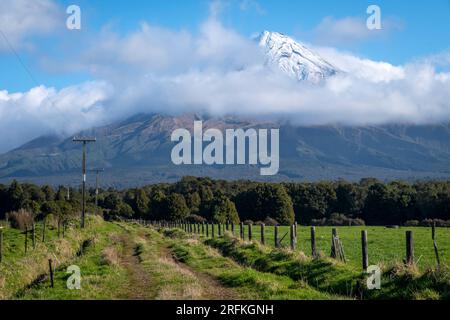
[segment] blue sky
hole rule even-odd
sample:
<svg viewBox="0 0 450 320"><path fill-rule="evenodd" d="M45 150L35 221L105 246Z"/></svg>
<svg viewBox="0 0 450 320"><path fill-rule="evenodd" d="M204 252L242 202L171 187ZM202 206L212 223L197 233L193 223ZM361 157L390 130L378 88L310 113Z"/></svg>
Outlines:
<svg viewBox="0 0 450 320"><path fill-rule="evenodd" d="M332 17L337 20L348 17L366 19L366 7L372 3L381 6L383 18L395 20L397 25L393 30L386 30L384 36L339 44L333 43L334 46L374 60L382 60L397 65L425 56L438 53L450 48L450 41L448 36L450 29L450 0L417 1L395 0L380 0L376 1L352 0L333 1L329 0L309 1L276 0L265 0L251 1L232 0L222 1L221 20L224 25L246 36L265 30L279 31L293 36L300 40L313 43L317 40L314 31L326 17ZM157 0L113 1L97 0L57 1L60 11L74 3L80 6L82 11L82 31L64 31L65 15L60 16L61 29L54 33L27 37L27 41L33 45L33 49L19 47L15 49L39 84L60 88L92 78L89 74L75 70L68 72L52 72L42 66L42 60L51 59L57 55L60 60L65 54L63 48L67 40L75 43L79 42L82 50L82 39L98 32L106 26L123 35L138 29L140 22L145 21L151 24L175 30L185 29L195 33L202 22L208 17L211 2L206 0L177 1ZM15 56L10 50L2 50L0 54L0 89L5 89L11 92L28 90L36 85ZM324 40L321 45L328 44ZM5 41L0 36L0 42Z"/></svg>

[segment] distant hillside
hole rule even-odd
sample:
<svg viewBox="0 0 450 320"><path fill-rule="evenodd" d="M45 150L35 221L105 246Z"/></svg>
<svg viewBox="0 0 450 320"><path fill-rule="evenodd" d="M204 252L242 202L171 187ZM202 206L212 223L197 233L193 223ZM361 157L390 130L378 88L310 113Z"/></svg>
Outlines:
<svg viewBox="0 0 450 320"><path fill-rule="evenodd" d="M277 176L264 178L271 180L318 180L343 178L350 180L358 180L365 177L376 177L382 180L403 179L411 180L431 178L450 178L450 127L446 125L422 126L342 127L333 126L311 127L298 127L287 124L267 123L231 117L227 118L204 118L204 128L239 128L280 127L280 172ZM224 179L251 179L262 180L258 168L247 166L176 166L171 163L170 154L174 145L170 140L171 132L178 128L192 128L194 121L203 118L197 115L185 115L177 117L141 114L113 124L79 133L79 135L92 135L98 137L98 142L88 146L88 167L104 167L106 171L102 178L104 183L109 186L122 187L141 185L155 182L174 181L185 175L206 176ZM27 143L21 147L0 156L0 181L5 182L15 179L41 183L78 185L80 180L81 154L81 145L72 142L72 137L41 137Z"/></svg>

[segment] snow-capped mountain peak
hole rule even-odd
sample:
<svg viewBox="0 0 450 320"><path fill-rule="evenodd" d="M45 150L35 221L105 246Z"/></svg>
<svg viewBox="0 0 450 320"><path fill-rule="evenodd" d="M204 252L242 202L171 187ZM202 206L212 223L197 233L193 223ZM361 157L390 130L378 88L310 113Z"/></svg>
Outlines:
<svg viewBox="0 0 450 320"><path fill-rule="evenodd" d="M277 66L288 75L300 81L307 81L317 84L338 73L338 69L326 61L317 54L313 52L305 46L299 43L287 36L277 32L264 31L258 38L259 44L263 49L267 57L266 63L271 66Z"/></svg>

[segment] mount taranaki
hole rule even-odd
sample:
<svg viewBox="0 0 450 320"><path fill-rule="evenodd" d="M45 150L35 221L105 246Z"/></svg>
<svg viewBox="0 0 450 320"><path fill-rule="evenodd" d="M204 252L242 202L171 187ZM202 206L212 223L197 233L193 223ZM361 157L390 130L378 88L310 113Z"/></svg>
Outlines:
<svg viewBox="0 0 450 320"><path fill-rule="evenodd" d="M103 186L124 187L135 186L158 182L175 181L186 175L201 176L223 179L244 179L282 181L286 180L309 181L336 179L358 180L362 178L373 177L383 180L402 179L408 180L450 178L450 125L395 125L350 127L342 126L295 126L285 122L272 122L232 116L224 117L212 117L196 114L186 114L175 116L159 114L138 114L130 118L75 134L77 136L97 136L97 142L88 146L88 168L106 168L101 178ZM170 141L172 131L179 128L193 129L194 120L203 120L204 129L215 128L222 130L236 128L280 128L280 170L278 176L262 177L257 166L200 166L192 165L174 166L171 161L171 151L175 144ZM14 179L42 184L62 184L79 185L81 177L81 145L72 143L72 137L44 136L31 141L16 149L0 155L0 182L8 182ZM279 33L264 32L257 40L267 56L267 65L275 65L300 83L306 81L317 85L341 71L304 46ZM93 183L95 175L89 174L88 182Z"/></svg>

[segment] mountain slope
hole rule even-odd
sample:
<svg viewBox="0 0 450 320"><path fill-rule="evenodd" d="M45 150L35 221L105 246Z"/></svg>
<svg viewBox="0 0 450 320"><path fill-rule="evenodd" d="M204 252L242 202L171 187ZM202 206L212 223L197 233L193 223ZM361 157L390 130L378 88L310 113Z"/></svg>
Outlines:
<svg viewBox="0 0 450 320"><path fill-rule="evenodd" d="M79 133L79 135L92 135L98 138L97 143L88 145L88 167L106 167L102 181L109 186L123 187L156 182L173 181L185 175L209 176L213 178L233 179L282 180L315 180L344 178L351 180L356 180L366 177L375 177L385 180L395 179L446 178L450 177L450 129L449 125L423 126L339 127L338 126L304 127L234 118L211 118L194 115L185 115L177 117L141 114L120 122ZM171 150L175 144L170 141L170 136L173 130L180 128L192 129L194 120L204 120L204 128L217 128L223 131L228 128L280 128L280 174L273 177L260 177L258 168L254 166L176 166L171 163ZM0 180L5 182L14 179L53 184L78 184L80 179L81 155L81 145L73 143L70 138L43 137L26 144L19 148L0 156Z"/></svg>
<svg viewBox="0 0 450 320"><path fill-rule="evenodd" d="M277 66L285 73L291 77L300 81L305 81L317 84L338 73L338 69L333 66L318 55L303 45L297 42L291 38L280 33L264 31L258 38L259 44L263 49L267 58L267 64L270 66Z"/></svg>

